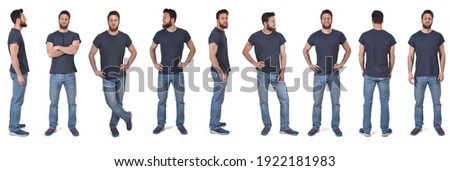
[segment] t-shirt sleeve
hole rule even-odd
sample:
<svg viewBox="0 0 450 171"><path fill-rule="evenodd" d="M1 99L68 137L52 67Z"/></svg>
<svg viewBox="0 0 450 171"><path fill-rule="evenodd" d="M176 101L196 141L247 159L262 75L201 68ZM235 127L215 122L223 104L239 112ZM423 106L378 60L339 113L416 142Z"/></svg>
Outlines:
<svg viewBox="0 0 450 171"><path fill-rule="evenodd" d="M360 36L360 37L358 41L361 43L359 44L365 45L365 41L366 37L364 33Z"/></svg>
<svg viewBox="0 0 450 171"><path fill-rule="evenodd" d="M397 43L394 37L391 35L391 41L390 46L393 46Z"/></svg>
<svg viewBox="0 0 450 171"><path fill-rule="evenodd" d="M155 44L159 44L160 42L160 36L159 32L157 32L154 37L153 40L153 41Z"/></svg>
<svg viewBox="0 0 450 171"><path fill-rule="evenodd" d="M101 40L100 35L101 34L97 35L93 42L93 45L97 47L98 48L100 48L101 44L100 43L100 38Z"/></svg>
<svg viewBox="0 0 450 171"><path fill-rule="evenodd" d="M81 43L81 41L80 37L78 33L74 33L73 35L73 39L74 41L77 40Z"/></svg>
<svg viewBox="0 0 450 171"><path fill-rule="evenodd" d="M310 35L307 41L307 42L310 46L314 46L315 45L314 41L315 43L314 34L313 34L311 35Z"/></svg>
<svg viewBox="0 0 450 171"><path fill-rule="evenodd" d="M19 35L16 33L12 33L10 37L9 36L8 45L15 44L19 44L19 39L20 41Z"/></svg>
<svg viewBox="0 0 450 171"><path fill-rule="evenodd" d="M130 36L126 35L125 37L126 47L128 47L132 44L132 40L131 40Z"/></svg>
<svg viewBox="0 0 450 171"><path fill-rule="evenodd" d="M49 43L53 43L53 34L49 34L47 37L46 44Z"/></svg>
<svg viewBox="0 0 450 171"><path fill-rule="evenodd" d="M281 34L280 35L280 45L278 46L283 46L281 45L285 44L286 40L284 36Z"/></svg>
<svg viewBox="0 0 450 171"><path fill-rule="evenodd" d="M412 35L409 40L408 43L411 47L415 48L415 39L414 35Z"/></svg>
<svg viewBox="0 0 450 171"><path fill-rule="evenodd" d="M443 44L445 42L444 38L442 34L439 34L439 46Z"/></svg>
<svg viewBox="0 0 450 171"><path fill-rule="evenodd" d="M208 40L208 42L209 44L214 43L218 45L220 40L219 39L219 38L216 32L213 31L210 36Z"/></svg>
<svg viewBox="0 0 450 171"><path fill-rule="evenodd" d="M185 30L184 37L184 42L187 43L190 39L191 41L191 37L190 34L186 31Z"/></svg>
<svg viewBox="0 0 450 171"><path fill-rule="evenodd" d="M249 37L248 42L252 45L256 44L255 43L255 34L253 34Z"/></svg>
<svg viewBox="0 0 450 171"><path fill-rule="evenodd" d="M341 32L340 35L340 40L339 38L340 42L341 45L345 43L346 42L346 38L344 34Z"/></svg>

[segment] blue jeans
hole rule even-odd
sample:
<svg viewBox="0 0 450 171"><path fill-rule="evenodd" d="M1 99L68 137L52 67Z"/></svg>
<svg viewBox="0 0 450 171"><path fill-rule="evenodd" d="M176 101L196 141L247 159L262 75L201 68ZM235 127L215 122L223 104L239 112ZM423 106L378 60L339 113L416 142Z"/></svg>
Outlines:
<svg viewBox="0 0 450 171"><path fill-rule="evenodd" d="M441 95L441 87L440 83L437 79L437 76L421 76L415 78L414 89L414 93L416 102L415 107L415 127L418 128L422 128L423 124L423 107L424 95L426 87L428 84L430 90L433 104L434 114L434 124L433 122L434 127L440 127L442 122L441 107L440 99Z"/></svg>
<svg viewBox="0 0 450 171"><path fill-rule="evenodd" d="M366 133L370 133L372 128L371 120L372 104L374 90L376 85L378 85L379 95L380 99L381 115L380 126L383 134L384 133L388 132L389 126L389 112L390 84L390 77L373 77L365 75L364 78L364 100L365 98L364 107L363 128Z"/></svg>
<svg viewBox="0 0 450 171"><path fill-rule="evenodd" d="M177 114L176 121L176 125L180 125L184 124L184 104L185 106L184 99L185 88L184 83L184 75L181 71L180 73L162 74L158 74L158 97L159 101L158 104L157 115L158 125L160 126L164 126L166 122L166 103L168 95L168 90L171 83L173 84L175 95Z"/></svg>
<svg viewBox="0 0 450 171"><path fill-rule="evenodd" d="M268 89L270 83L276 92L280 105L280 122L281 130L289 129L289 98L286 85L284 81L278 83L278 73L270 73L258 72L257 76L258 84L258 96L259 94L260 107L263 123L265 127L271 128L272 125L269 113L268 102Z"/></svg>
<svg viewBox="0 0 450 171"><path fill-rule="evenodd" d="M224 101L225 94L226 88L227 83L222 82L217 72L211 71L212 79L213 77L214 83L213 96L211 101L210 120L210 124L209 126L211 130L215 130L220 128L219 124L221 116L221 108ZM228 75L227 73L227 77L228 79Z"/></svg>
<svg viewBox="0 0 450 171"><path fill-rule="evenodd" d="M23 106L25 92L27 84L27 74L24 74L23 77L25 81L25 85L19 85L18 81L18 77L15 73L10 73L11 78L13 83L13 95L11 100L10 109L10 114L9 129L12 133L20 128L18 126L20 121L21 115L21 110L22 104Z"/></svg>
<svg viewBox="0 0 450 171"><path fill-rule="evenodd" d="M313 122L313 128L319 129L321 125L321 113L323 97L324 92L327 84L330 91L331 102L332 108L332 118L331 125L333 129L339 127L340 119L340 105L339 101L340 95L340 79L339 74L332 74L330 75L315 75L314 78L313 97L314 101L312 118Z"/></svg>
<svg viewBox="0 0 450 171"><path fill-rule="evenodd" d="M74 128L76 125L76 100L75 102L77 92L76 85L76 78L75 73L69 73L67 74L50 74L50 88L49 93L51 102L49 111L49 115L50 127L56 129L58 122L58 106L61 88L63 84L65 89L67 98L69 118L68 125L69 128Z"/></svg>
<svg viewBox="0 0 450 171"><path fill-rule="evenodd" d="M122 119L125 121L129 121L131 118L130 112L126 112L123 108L123 97L124 95L126 76L119 78L113 78L109 80L103 79L103 89L105 97L106 102L109 107L112 111L112 113L110 121L110 128L115 128L117 125L120 119Z"/></svg>

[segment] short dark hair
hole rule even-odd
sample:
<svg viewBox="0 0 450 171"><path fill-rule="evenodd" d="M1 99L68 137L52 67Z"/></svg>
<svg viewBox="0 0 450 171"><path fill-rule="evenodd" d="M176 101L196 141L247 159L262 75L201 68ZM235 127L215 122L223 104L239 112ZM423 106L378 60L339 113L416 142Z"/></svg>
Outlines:
<svg viewBox="0 0 450 171"><path fill-rule="evenodd" d="M270 17L274 17L275 15L275 13L273 12L267 12L263 14L262 17L262 22L264 25L264 22L268 22L268 21Z"/></svg>
<svg viewBox="0 0 450 171"><path fill-rule="evenodd" d="M168 13L171 19L172 19L173 17L175 22L177 18L177 15L175 11L176 10L166 8L166 9L163 10L163 13Z"/></svg>
<svg viewBox="0 0 450 171"><path fill-rule="evenodd" d="M330 10L326 9L324 10L323 10L320 16L320 19L322 19L322 16L325 14L329 14L331 17L332 19L333 15L332 12Z"/></svg>
<svg viewBox="0 0 450 171"><path fill-rule="evenodd" d="M70 12L66 11L68 10L63 10L63 12L62 10L58 16L58 20L61 16L61 15L65 15L64 14L68 16L69 20L71 17Z"/></svg>
<svg viewBox="0 0 450 171"><path fill-rule="evenodd" d="M23 13L23 9L17 9L13 11L12 10L11 16L10 14L12 22L15 24L16 20L21 18L21 14Z"/></svg>
<svg viewBox="0 0 450 171"><path fill-rule="evenodd" d="M423 20L423 16L426 14L430 14L432 17L433 19L434 17L434 15L432 11L430 10L426 10L422 13L421 17Z"/></svg>
<svg viewBox="0 0 450 171"><path fill-rule="evenodd" d="M113 15L115 15L119 18L117 19L120 20L120 14L116 11L110 11L107 17L107 20L109 20L109 17Z"/></svg>
<svg viewBox="0 0 450 171"><path fill-rule="evenodd" d="M230 13L225 9L221 9L223 10L219 10L216 14L216 19L219 19L219 15L223 14L224 13L228 15Z"/></svg>
<svg viewBox="0 0 450 171"><path fill-rule="evenodd" d="M379 24L383 23L383 17L384 17L382 12L378 10L374 10L372 14L372 19L374 23Z"/></svg>

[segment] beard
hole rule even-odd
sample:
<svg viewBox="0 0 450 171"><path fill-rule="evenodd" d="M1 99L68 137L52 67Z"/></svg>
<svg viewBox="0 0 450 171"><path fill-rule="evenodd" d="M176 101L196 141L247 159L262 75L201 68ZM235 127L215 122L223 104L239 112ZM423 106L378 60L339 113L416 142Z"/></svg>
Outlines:
<svg viewBox="0 0 450 171"><path fill-rule="evenodd" d="M164 28L168 28L172 26L172 22L169 21L169 22L165 24L163 23L162 27Z"/></svg>
<svg viewBox="0 0 450 171"><path fill-rule="evenodd" d="M109 30L113 32L117 31L118 30L118 26L114 27L109 26Z"/></svg>
<svg viewBox="0 0 450 171"><path fill-rule="evenodd" d="M224 29L228 28L228 23L222 23L224 24L220 23L219 22L219 26Z"/></svg>
<svg viewBox="0 0 450 171"><path fill-rule="evenodd" d="M20 26L23 27L27 27L27 23L21 21Z"/></svg>
<svg viewBox="0 0 450 171"><path fill-rule="evenodd" d="M276 31L276 27L275 26L273 27L269 26L268 25L266 29L273 32Z"/></svg>
<svg viewBox="0 0 450 171"><path fill-rule="evenodd" d="M430 29L432 25L432 24L429 25L423 24L422 23L423 27L423 28L428 29Z"/></svg>
<svg viewBox="0 0 450 171"><path fill-rule="evenodd" d="M67 29L68 28L68 24L66 25L59 24L60 29Z"/></svg>
<svg viewBox="0 0 450 171"><path fill-rule="evenodd" d="M331 24L330 24L327 26L323 24L322 23L322 28L325 29L330 29L331 28Z"/></svg>

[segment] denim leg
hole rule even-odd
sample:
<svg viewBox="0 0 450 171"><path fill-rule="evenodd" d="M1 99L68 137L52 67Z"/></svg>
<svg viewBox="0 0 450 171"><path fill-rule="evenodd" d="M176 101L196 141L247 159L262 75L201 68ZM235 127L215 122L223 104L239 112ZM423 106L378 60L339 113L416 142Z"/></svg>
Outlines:
<svg viewBox="0 0 450 171"><path fill-rule="evenodd" d="M437 77L431 77L429 81L429 87L431 94L433 104L434 114L434 121L433 123L434 127L440 127L442 123L441 106L440 98L441 96L441 85L439 81L438 82Z"/></svg>
<svg viewBox="0 0 450 171"><path fill-rule="evenodd" d="M315 75L314 78L313 97L314 101L312 117L313 124L313 128L320 128L321 124L321 113L323 96L326 84L326 76L324 75Z"/></svg>
<svg viewBox="0 0 450 171"><path fill-rule="evenodd" d="M210 118L210 122L209 126L211 130L215 130L219 128L220 128L219 124L221 117L221 108L224 101L225 92L226 88L226 83L222 82L219 77L218 73L212 71L211 74L214 81L213 97L212 98L211 103Z"/></svg>
<svg viewBox="0 0 450 171"><path fill-rule="evenodd" d="M58 109L60 93L63 82L62 75L60 74L50 74L50 87L49 91L50 99L51 102L49 112L49 117L50 127L56 129L58 124Z"/></svg>
<svg viewBox="0 0 450 171"><path fill-rule="evenodd" d="M382 132L382 133L386 133L389 129L390 113L389 109L390 89L390 81L389 77L384 77L386 78L380 78L380 81L378 81L378 86L380 101L380 108L381 114L380 121L380 125Z"/></svg>
<svg viewBox="0 0 450 171"><path fill-rule="evenodd" d="M371 116L373 100L373 95L376 84L376 82L373 78L369 76L365 76L364 79L364 86L363 90L364 94L364 100L365 100L363 109L364 107L363 114L364 112L363 121L363 128L366 133L370 133L371 131L372 126L371 121Z"/></svg>
<svg viewBox="0 0 450 171"><path fill-rule="evenodd" d="M173 83L175 96L177 112L176 125L183 125L185 120L185 115L184 110L185 106L184 97L185 91L184 76L185 75L181 72L177 74L173 74L174 78L173 79Z"/></svg>
<svg viewBox="0 0 450 171"><path fill-rule="evenodd" d="M269 113L268 102L268 87L270 83L270 76L268 73L258 72L257 75L258 85L257 83L258 89L258 93L259 97L261 114L264 126L270 128L271 128L272 125Z"/></svg>
<svg viewBox="0 0 450 171"><path fill-rule="evenodd" d="M271 74L271 83L277 94L278 99L280 104L280 130L286 130L290 128L289 125L289 98L285 81L279 82L278 81L278 74Z"/></svg>
<svg viewBox="0 0 450 171"><path fill-rule="evenodd" d="M339 75L334 74L329 78L332 79L328 81L328 85L330 89L330 93L332 109L332 119L331 124L332 128L336 128L339 127L340 119L340 104L339 100L340 96L340 79Z"/></svg>
<svg viewBox="0 0 450 171"><path fill-rule="evenodd" d="M69 117L68 120L68 127L70 128L74 128L76 125L77 118L76 117L76 106L77 108L76 99L77 90L76 83L76 78L75 73L71 73L69 74L65 74L64 86L65 88L67 98L68 108Z"/></svg>
<svg viewBox="0 0 450 171"><path fill-rule="evenodd" d="M18 128L19 130L18 125L20 121L21 115L21 108L23 104L24 100L25 92L27 84L27 74L24 74L23 77L25 81L25 85L19 85L18 82L18 77L16 74L10 73L11 78L13 83L13 95L11 99L10 109L10 113L9 130L12 132L16 131Z"/></svg>
<svg viewBox="0 0 450 171"><path fill-rule="evenodd" d="M110 122L110 126L111 128L116 127L117 124L119 119L117 118L121 118L125 121L131 120L130 119L130 113L125 111L122 106L122 100L124 93L125 77L120 77L122 78L116 78L109 80L103 80L103 84L105 99L109 107L111 108L112 112L112 116Z"/></svg>
<svg viewBox="0 0 450 171"><path fill-rule="evenodd" d="M164 126L166 122L166 104L169 86L170 85L169 74L158 74L158 89L157 87L158 93L158 98L159 100L157 108L157 115L158 125L160 126Z"/></svg>
<svg viewBox="0 0 450 171"><path fill-rule="evenodd" d="M417 77L415 78L414 89L414 94L416 103L415 104L415 110L414 114L415 120L415 127L418 128L422 128L423 124L423 107L424 95L427 84L427 77Z"/></svg>

